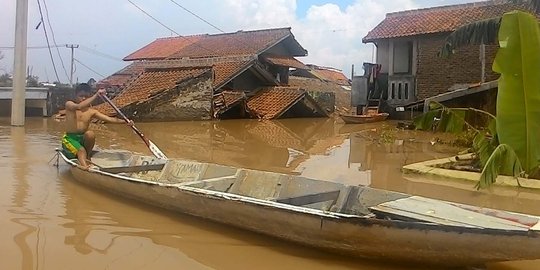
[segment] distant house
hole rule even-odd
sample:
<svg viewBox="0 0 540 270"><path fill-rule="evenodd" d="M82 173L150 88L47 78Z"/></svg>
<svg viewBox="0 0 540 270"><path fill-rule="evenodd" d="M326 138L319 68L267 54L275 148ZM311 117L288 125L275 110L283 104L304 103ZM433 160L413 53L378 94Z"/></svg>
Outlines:
<svg viewBox="0 0 540 270"><path fill-rule="evenodd" d="M306 66L294 57L307 56L307 52L297 41L289 28L279 28L253 31L241 31L223 34L183 36L158 39L129 55L123 59L134 63L99 82L100 86L121 89L113 101L132 117L150 120L197 120L217 118L240 118L249 116L266 119L301 116L327 116L326 112L302 89L292 89L282 86L288 86L289 68L306 69ZM115 112L103 103L97 108L111 116ZM276 100L281 102L269 103L264 100ZM259 99L258 102L248 102L248 99ZM294 97L291 99L281 99L285 96ZM250 103L258 106L249 107Z"/></svg>
<svg viewBox="0 0 540 270"><path fill-rule="evenodd" d="M501 16L508 11L523 8L515 4L498 0L429 8L391 13L387 14L385 19L367 34L363 39L363 43L374 43L377 48L377 64L381 64L380 69L381 78L387 78L387 86L383 91L389 105L404 105L449 91L455 85L476 83L493 80L499 78L491 69L497 47L496 45L474 46L468 46L461 49L449 58L440 58L437 54L443 46L446 37L457 28L466 24L480 20Z"/></svg>
<svg viewBox="0 0 540 270"><path fill-rule="evenodd" d="M325 67L309 64L308 64L306 69L297 69L291 73L291 75L300 77L313 78L319 79L323 81L330 82L343 86L351 86L351 81L344 75L342 71L334 68L329 67Z"/></svg>

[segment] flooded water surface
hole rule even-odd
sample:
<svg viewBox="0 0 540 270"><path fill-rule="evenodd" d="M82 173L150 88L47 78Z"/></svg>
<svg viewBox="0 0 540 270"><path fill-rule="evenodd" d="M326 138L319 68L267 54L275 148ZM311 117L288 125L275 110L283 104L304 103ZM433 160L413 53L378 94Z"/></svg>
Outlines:
<svg viewBox="0 0 540 270"><path fill-rule="evenodd" d="M151 207L82 185L73 180L66 165L53 166L55 150L63 133L63 123L45 118L27 118L25 127L11 127L8 117L0 119L0 269L247 269L435 269L431 267L399 265L355 259L331 254L188 216ZM454 155L458 149L437 142L434 134L411 131L395 131L393 122L364 125L344 125L333 119L291 119L279 121L236 120L209 122L142 123L137 125L169 158L181 158L241 167L299 175L354 185L364 185L452 201L540 215L540 195L529 192L498 188L488 191L476 192L471 184L402 175L400 168L405 164ZM123 149L150 155L144 143L126 125L96 125L97 147L104 149ZM488 266L489 270L540 269L540 261L494 263Z"/></svg>

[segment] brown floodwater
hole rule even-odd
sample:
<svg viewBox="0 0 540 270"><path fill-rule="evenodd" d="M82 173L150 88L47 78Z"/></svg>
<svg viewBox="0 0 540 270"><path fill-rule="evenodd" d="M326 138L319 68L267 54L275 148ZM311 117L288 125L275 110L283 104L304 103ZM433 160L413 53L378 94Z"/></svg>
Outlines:
<svg viewBox="0 0 540 270"><path fill-rule="evenodd" d="M285 242L268 237L145 205L81 185L73 180L66 165L52 166L55 149L63 132L63 123L46 118L27 118L25 127L11 127L9 118L0 118L0 269L255 269L391 269L435 269L431 267L398 265L343 257ZM458 150L436 141L441 135L412 131L395 131L393 122L364 125L344 125L333 119L291 119L279 121L236 120L209 122L141 123L136 125L171 158L183 158L227 165L301 175L349 184L370 186L452 201L540 215L540 194L509 188L497 188L487 191L475 191L471 183L402 175L400 168L405 164L452 155ZM98 148L125 149L146 154L150 154L140 139L125 125L95 125ZM487 266L489 270L540 269L540 261L498 263Z"/></svg>

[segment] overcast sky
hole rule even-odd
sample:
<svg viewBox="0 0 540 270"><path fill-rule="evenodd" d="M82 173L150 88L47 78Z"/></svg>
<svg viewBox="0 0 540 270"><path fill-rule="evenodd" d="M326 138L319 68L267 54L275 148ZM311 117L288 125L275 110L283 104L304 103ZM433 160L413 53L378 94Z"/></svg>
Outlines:
<svg viewBox="0 0 540 270"><path fill-rule="evenodd" d="M74 80L85 82L92 78L100 80L127 65L122 58L158 38L174 35L212 34L242 30L252 30L281 27L291 27L293 33L302 46L308 50L309 57L299 58L302 62L341 69L350 78L353 63L358 73L363 62L372 61L374 47L370 44L362 44L361 40L367 32L383 20L387 12L476 1L474 0L271 0L130 0L169 28L174 32L156 22L142 12L127 0L39 0L45 23L36 30L40 17L38 2L29 0L28 31L28 47L46 47L47 42L43 29L46 25L50 44L62 46L51 50L53 56L58 76L62 82L69 82L71 51L64 44L79 44L79 48L75 50L75 71ZM13 52L14 38L16 4L17 0L0 0L0 50L4 56L0 61L0 73L13 73ZM56 77L48 49L28 49L27 63L33 75L37 75L41 81L56 81ZM184 10L180 6L184 7L210 23L209 24Z"/></svg>

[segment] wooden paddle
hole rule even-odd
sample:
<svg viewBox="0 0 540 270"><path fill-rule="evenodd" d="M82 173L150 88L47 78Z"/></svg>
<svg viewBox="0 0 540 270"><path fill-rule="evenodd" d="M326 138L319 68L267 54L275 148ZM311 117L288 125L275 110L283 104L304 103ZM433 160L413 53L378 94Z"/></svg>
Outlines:
<svg viewBox="0 0 540 270"><path fill-rule="evenodd" d="M145 137L143 133L134 126L136 125L131 125L131 127L138 136L143 140L154 156L155 156L160 159L168 159L164 153L151 141ZM119 115L127 122L125 123L129 123L130 121L120 110L106 95L100 95L102 94L98 95L105 101L110 104L117 113Z"/></svg>

